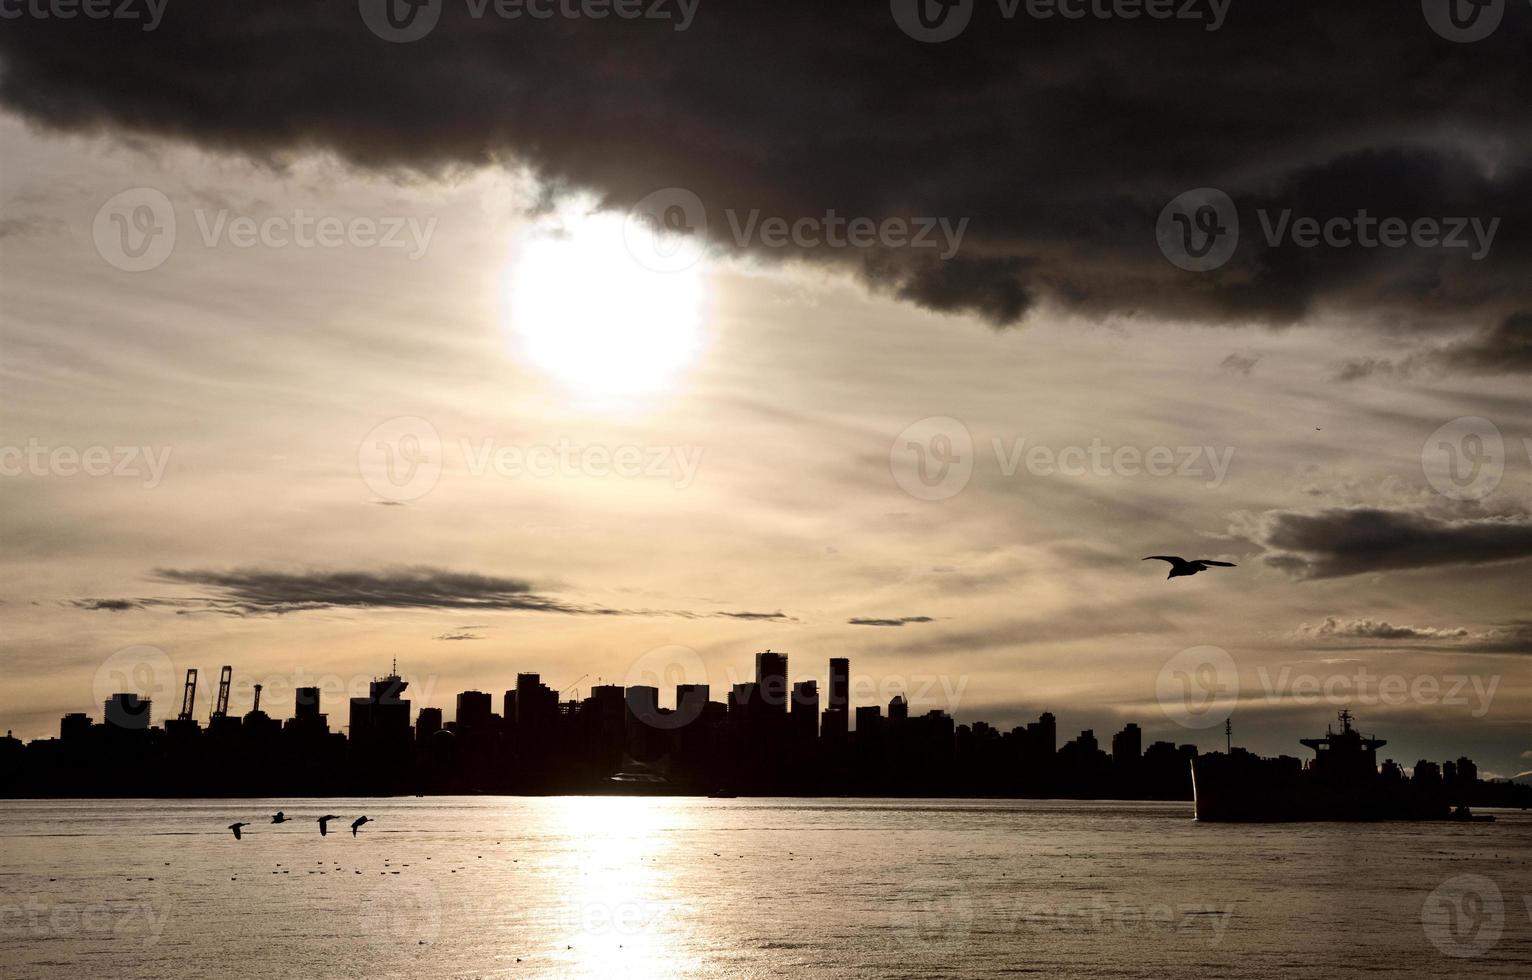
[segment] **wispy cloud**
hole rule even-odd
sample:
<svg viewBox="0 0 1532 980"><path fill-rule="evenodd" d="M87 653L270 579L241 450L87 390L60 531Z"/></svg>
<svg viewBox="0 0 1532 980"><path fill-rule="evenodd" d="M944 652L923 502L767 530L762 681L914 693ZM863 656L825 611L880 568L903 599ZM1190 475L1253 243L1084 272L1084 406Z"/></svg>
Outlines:
<svg viewBox="0 0 1532 980"><path fill-rule="evenodd" d="M853 617L846 621L851 625L889 627L901 627L907 624L918 623L928 623L933 621L932 617L921 615L892 618L873 618Z"/></svg>

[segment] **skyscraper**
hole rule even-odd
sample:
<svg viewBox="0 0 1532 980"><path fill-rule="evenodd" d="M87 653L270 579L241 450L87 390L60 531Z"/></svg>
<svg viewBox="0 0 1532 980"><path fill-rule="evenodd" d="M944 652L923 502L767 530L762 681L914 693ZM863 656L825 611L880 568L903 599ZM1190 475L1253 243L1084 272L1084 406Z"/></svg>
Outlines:
<svg viewBox="0 0 1532 980"><path fill-rule="evenodd" d="M830 710L849 711L849 658L830 658L829 663L829 678L826 707Z"/></svg>
<svg viewBox="0 0 1532 980"><path fill-rule="evenodd" d="M817 681L810 679L793 684L790 720L793 737L801 743L811 743L817 738L819 718L819 695Z"/></svg>
<svg viewBox="0 0 1532 980"><path fill-rule="evenodd" d="M295 692L295 703L293 721L296 726L304 728L323 728L326 724L325 716L321 712L321 690L317 687L298 687Z"/></svg>
<svg viewBox="0 0 1532 980"><path fill-rule="evenodd" d="M756 655L756 683L760 688L760 697L767 708L776 713L786 713L788 709L789 692L788 683L788 655L767 650Z"/></svg>
<svg viewBox="0 0 1532 980"><path fill-rule="evenodd" d="M1142 754L1142 733L1140 727L1135 723L1129 723L1112 738L1112 759L1120 766L1137 764Z"/></svg>
<svg viewBox="0 0 1532 980"><path fill-rule="evenodd" d="M675 694L676 726L684 726L701 717L705 710L710 694L710 687L706 684L677 684Z"/></svg>
<svg viewBox="0 0 1532 980"><path fill-rule="evenodd" d="M486 729L490 726L492 711L492 699L489 693L472 690L462 692L457 696L456 715L456 726L459 731L478 731Z"/></svg>
<svg viewBox="0 0 1532 980"><path fill-rule="evenodd" d="M443 729L442 708L432 707L423 707L418 714L416 724L416 737L418 741L423 741Z"/></svg>
<svg viewBox="0 0 1532 980"><path fill-rule="evenodd" d="M394 670L387 676L370 681L368 697L350 699L350 739L359 746L367 746L404 743L409 741L412 733L409 719L411 702L401 696L409 685Z"/></svg>

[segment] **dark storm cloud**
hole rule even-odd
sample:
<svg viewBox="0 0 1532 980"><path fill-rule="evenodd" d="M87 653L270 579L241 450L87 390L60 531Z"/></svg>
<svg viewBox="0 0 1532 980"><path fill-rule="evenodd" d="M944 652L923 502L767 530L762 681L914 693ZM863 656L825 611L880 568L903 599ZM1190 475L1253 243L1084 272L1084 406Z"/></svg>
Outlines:
<svg viewBox="0 0 1532 980"><path fill-rule="evenodd" d="M895 618L863 618L857 617L848 619L847 624L854 625L888 627L901 627L906 624L919 623L928 623L933 621L932 617L926 616L908 616Z"/></svg>
<svg viewBox="0 0 1532 980"><path fill-rule="evenodd" d="M418 566L374 571L309 571L292 573L255 569L237 569L229 571L156 569L154 576L162 582L203 587L213 593L198 600L138 599L136 604L185 604L197 600L205 610L239 616L339 609L450 609L541 612L588 616L677 616L687 618L723 618L792 621L785 613L703 612L684 610L619 609L559 599L535 588L528 580ZM471 637L444 635L437 639L466 639Z"/></svg>
<svg viewBox="0 0 1532 980"><path fill-rule="evenodd" d="M1089 315L1170 316L1222 322L1292 323L1320 310L1351 313L1394 328L1487 324L1532 305L1532 285L1525 277L1532 185L1524 112L1532 91L1526 56L1532 8L1510 3L1495 34L1469 45L1438 37L1412 2L1301 0L1231 6L1224 21L1133 19L1001 18L996 4L976 3L970 28L946 44L921 44L896 28L887 3L705 3L685 32L674 21L470 18L466 3L447 2L432 33L413 43L386 43L363 26L355 1L264 4L235 0L174 4L153 32L132 21L20 18L0 32L0 100L35 122L64 130L173 137L278 163L296 152L327 150L363 167L432 173L485 164L528 165L558 187L591 189L620 209L661 187L687 187L703 201L713 243L734 248L726 212L781 217L940 217L971 220L952 259L918 248L747 245L757 256L808 259L845 266L878 290L931 309L972 313L1004 325L1044 302ZM1272 223L1286 209L1295 217L1501 218L1493 248L1476 261L1465 248L1267 246L1261 209ZM1153 227L1171 197L1195 187L1219 187L1234 199L1240 219L1239 245L1228 264L1209 273L1182 272L1158 253Z"/></svg>
<svg viewBox="0 0 1532 980"><path fill-rule="evenodd" d="M1298 578L1331 578L1381 571L1509 562L1532 558L1532 515L1494 516L1465 519L1449 519L1420 513L1372 508L1335 508L1313 513L1285 511L1267 512L1260 521L1254 536L1266 549L1263 561Z"/></svg>
<svg viewBox="0 0 1532 980"><path fill-rule="evenodd" d="M1519 312L1506 317L1491 327L1460 341L1426 348L1400 359L1376 358L1353 359L1342 363L1337 369L1336 380L1353 381L1374 376L1410 377L1420 373L1490 375L1532 373L1532 312Z"/></svg>

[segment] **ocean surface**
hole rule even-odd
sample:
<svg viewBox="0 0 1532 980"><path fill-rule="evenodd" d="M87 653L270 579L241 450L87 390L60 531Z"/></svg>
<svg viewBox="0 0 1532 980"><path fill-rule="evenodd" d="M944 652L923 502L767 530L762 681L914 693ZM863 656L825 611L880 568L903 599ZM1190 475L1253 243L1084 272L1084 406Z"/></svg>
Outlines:
<svg viewBox="0 0 1532 980"><path fill-rule="evenodd" d="M473 797L304 801L0 801L0 977L41 978L584 977L1165 977L1532 977L1532 813L1502 813L1497 824L1227 826L1193 823L1189 805L1055 802ZM224 828L235 820L253 821L239 842ZM321 838L314 817L342 815ZM360 813L373 818L354 838L347 826ZM293 822L268 823L280 808Z"/></svg>

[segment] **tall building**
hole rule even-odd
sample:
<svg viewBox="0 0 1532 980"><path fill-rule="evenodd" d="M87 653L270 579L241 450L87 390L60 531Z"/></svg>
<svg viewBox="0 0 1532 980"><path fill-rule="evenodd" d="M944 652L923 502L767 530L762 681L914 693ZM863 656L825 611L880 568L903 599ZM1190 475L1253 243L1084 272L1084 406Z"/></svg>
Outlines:
<svg viewBox="0 0 1532 980"><path fill-rule="evenodd" d="M788 679L788 655L767 650L756 655L756 683L760 689L760 696L765 706L775 713L786 713L788 709L789 694Z"/></svg>
<svg viewBox="0 0 1532 980"><path fill-rule="evenodd" d="M488 729L491 723L492 709L492 699L490 694L474 690L461 692L457 697L455 722L459 731L475 731Z"/></svg>
<svg viewBox="0 0 1532 980"><path fill-rule="evenodd" d="M558 712L557 693L540 681L540 675L536 673L518 673L515 692L507 692L505 717L508 723L513 723L522 734L544 732L550 729L555 722Z"/></svg>
<svg viewBox="0 0 1532 980"><path fill-rule="evenodd" d="M704 714L710 695L710 687L706 684L678 684L675 691L676 719L677 725L686 725L698 719Z"/></svg>
<svg viewBox="0 0 1532 980"><path fill-rule="evenodd" d="M327 718L321 711L321 689L317 687L298 687L295 692L295 703L293 721L302 727L327 728Z"/></svg>
<svg viewBox="0 0 1532 980"><path fill-rule="evenodd" d="M875 705L857 707L855 711L855 730L859 737L875 737L882 732L883 719L881 713L881 708Z"/></svg>
<svg viewBox="0 0 1532 980"><path fill-rule="evenodd" d="M1140 760L1142 753L1142 731L1136 723L1128 723L1120 732L1113 736L1112 743L1112 760L1119 765L1130 765L1135 764Z"/></svg>
<svg viewBox="0 0 1532 980"><path fill-rule="evenodd" d="M60 725L60 736L61 740L68 742L77 740L88 736L92 725L91 719L85 712L74 712L63 715Z"/></svg>
<svg viewBox="0 0 1532 980"><path fill-rule="evenodd" d="M818 736L819 714L819 705L820 701L817 681L810 679L793 684L790 720L794 738L802 742L812 743Z"/></svg>
<svg viewBox="0 0 1532 980"><path fill-rule="evenodd" d="M104 703L104 723L109 727L126 730L147 730L150 726L151 699L141 697L132 693L114 693Z"/></svg>
<svg viewBox="0 0 1532 980"><path fill-rule="evenodd" d="M418 713L415 730L417 741L423 741L443 729L443 713L441 708L435 707L423 707Z"/></svg>
<svg viewBox="0 0 1532 980"><path fill-rule="evenodd" d="M1037 756L1048 758L1054 756L1057 751L1057 729L1055 716L1051 713L1045 712L1040 716L1038 722L1027 723L1026 730L1031 746Z"/></svg>
<svg viewBox="0 0 1532 980"><path fill-rule="evenodd" d="M375 678L370 682L368 696L350 698L349 739L358 746L401 744L409 741L412 734L410 722L411 702L401 696L409 685L394 671L381 678Z"/></svg>
<svg viewBox="0 0 1532 980"><path fill-rule="evenodd" d="M625 697L630 724L635 722L653 728L661 726L658 698L658 688L652 686L634 685L626 688Z"/></svg>
<svg viewBox="0 0 1532 980"><path fill-rule="evenodd" d="M849 710L849 658L830 658L829 663L829 676L826 708L830 710Z"/></svg>
<svg viewBox="0 0 1532 980"><path fill-rule="evenodd" d="M902 723L908 720L908 703L902 695L895 695L891 700L888 707L888 718L891 723Z"/></svg>

